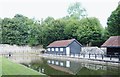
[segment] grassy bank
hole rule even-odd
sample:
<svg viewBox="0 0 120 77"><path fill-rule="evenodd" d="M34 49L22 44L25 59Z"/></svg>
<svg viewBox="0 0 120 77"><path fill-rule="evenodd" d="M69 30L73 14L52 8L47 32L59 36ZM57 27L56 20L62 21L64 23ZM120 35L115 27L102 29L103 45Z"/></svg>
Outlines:
<svg viewBox="0 0 120 77"><path fill-rule="evenodd" d="M2 57L0 55L0 77L2 76Z"/></svg>
<svg viewBox="0 0 120 77"><path fill-rule="evenodd" d="M42 75L42 76L44 75L40 73L31 69L24 66L20 64L15 63L3 57L0 57L0 62L1 60L0 65L1 66L0 69L2 69L2 74L0 70L0 74L4 75ZM2 62L2 63L1 64L1 62ZM35 76L33 76L33 77L34 77Z"/></svg>

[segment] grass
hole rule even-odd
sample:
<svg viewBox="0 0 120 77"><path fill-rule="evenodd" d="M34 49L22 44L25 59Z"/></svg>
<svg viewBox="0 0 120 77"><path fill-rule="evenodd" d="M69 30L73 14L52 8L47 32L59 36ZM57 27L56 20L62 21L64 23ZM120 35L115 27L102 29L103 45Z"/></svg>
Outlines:
<svg viewBox="0 0 120 77"><path fill-rule="evenodd" d="M2 57L0 55L0 77L2 76L2 58L1 60Z"/></svg>
<svg viewBox="0 0 120 77"><path fill-rule="evenodd" d="M0 71L0 75L39 75L37 76L44 75L44 74L38 72L32 69L26 67L20 64L15 63L5 58L0 56L0 69L2 69L2 71ZM33 77L34 77L35 76L33 76Z"/></svg>

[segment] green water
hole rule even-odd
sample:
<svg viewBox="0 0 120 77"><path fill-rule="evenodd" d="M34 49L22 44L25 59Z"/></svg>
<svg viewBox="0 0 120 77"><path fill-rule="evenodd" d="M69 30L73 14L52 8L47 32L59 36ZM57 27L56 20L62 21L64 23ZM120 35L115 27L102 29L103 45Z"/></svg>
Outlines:
<svg viewBox="0 0 120 77"><path fill-rule="evenodd" d="M65 60L59 59L60 60L56 59L48 59L36 56L31 56L33 57L27 56L14 56L16 57L12 57L8 58L16 62L24 65L37 71L48 75L50 76L53 75L115 75L120 76L120 64L118 64L118 66L112 66L104 65L89 63L87 63L83 62L85 63L76 60L76 61Z"/></svg>

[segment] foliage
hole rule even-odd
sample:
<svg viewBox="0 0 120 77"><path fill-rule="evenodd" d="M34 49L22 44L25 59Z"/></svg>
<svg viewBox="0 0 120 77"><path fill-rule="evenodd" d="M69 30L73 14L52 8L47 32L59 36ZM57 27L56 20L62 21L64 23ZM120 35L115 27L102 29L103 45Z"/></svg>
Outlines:
<svg viewBox="0 0 120 77"><path fill-rule="evenodd" d="M86 11L81 5L79 2L77 2L72 4L68 7L67 11L70 17L74 18L75 19L80 19L86 16Z"/></svg>
<svg viewBox="0 0 120 77"><path fill-rule="evenodd" d="M26 45L30 44L31 45L35 45L39 44L37 39L39 38L39 30L36 30L39 28L37 28L38 26L33 20L26 17L22 15L17 14L13 17L15 18L9 19L11 18L4 18L2 21L2 36L3 40L2 38L2 43L13 45L13 44L22 45Z"/></svg>
<svg viewBox="0 0 120 77"><path fill-rule="evenodd" d="M43 45L45 47L52 42L58 40L70 39L74 38L78 40L81 44L86 45L90 45L99 46L107 39L103 39L103 37L107 36L107 31L104 35L105 32L100 23L98 19L93 17L91 18L89 18L75 19L71 17L65 18L66 17L59 19L54 19L53 17L49 17L44 20L42 20L41 24L37 21L24 16L19 14L17 14L12 18L6 18L2 19L2 42L3 44L7 44L14 45L12 44L21 45L28 45L32 46L39 45Z"/></svg>
<svg viewBox="0 0 120 77"><path fill-rule="evenodd" d="M81 20L79 25L80 25L78 29L77 30L77 37L80 42L84 45L95 45L100 46L99 43L100 45L102 40L100 39L102 39L103 31L102 32L103 29L98 19L93 17L94 18L85 18Z"/></svg>
<svg viewBox="0 0 120 77"><path fill-rule="evenodd" d="M16 14L13 18L8 18L0 19L0 34L2 34L1 38L0 39L1 43L13 45L13 44L20 45L29 45L31 46L42 45L45 47L52 42L58 40L70 39L74 38L78 40L81 44L85 45L94 46L100 46L110 35L110 30L112 30L112 28L117 25L118 27L119 21L119 8L115 9L118 11L113 12L113 14L108 20L108 27L104 29L102 27L99 20L97 18L93 17L86 18L86 11L81 5L79 2L75 2L77 3L74 3L69 6L67 11L69 15L59 19L55 19L52 17L47 17L45 20L41 19L41 21L29 18L20 14ZM119 29L117 26L115 30ZM113 24L113 22L115 22L117 23L115 23ZM111 25L115 25L113 26L111 26ZM115 21L113 21L114 19ZM114 31L113 33L115 33Z"/></svg>
<svg viewBox="0 0 120 77"><path fill-rule="evenodd" d="M42 45L45 47L52 42L58 40L70 39L74 38L78 40L82 45L96 46L100 46L112 35L120 35L120 6L119 4L116 10L112 12L111 16L108 19L107 25L109 26L104 29L97 18L93 17L88 17L87 19L86 11L81 5L79 2L75 2L77 3L74 3L69 6L67 11L69 15L59 19L55 19L52 17L47 17L46 19L39 21L40 20L31 19L27 17L20 14L16 14L13 18L7 18L1 19L0 17L0 43L14 45L12 44L21 45L29 45L31 46Z"/></svg>
<svg viewBox="0 0 120 77"><path fill-rule="evenodd" d="M66 40L67 39L77 38L76 31L78 29L79 25L79 20L71 19L67 19L69 20L63 20L67 23L66 24L64 32L66 36Z"/></svg>
<svg viewBox="0 0 120 77"><path fill-rule="evenodd" d="M2 19L0 17L0 43L2 43Z"/></svg>
<svg viewBox="0 0 120 77"><path fill-rule="evenodd" d="M111 35L115 35L113 36L118 35L120 35L120 5L118 5L117 9L113 11L109 18L108 19L107 23L108 25L108 31L110 34Z"/></svg>
<svg viewBox="0 0 120 77"><path fill-rule="evenodd" d="M44 39L42 41L44 46L46 46L50 43L56 40L59 40L64 39L65 34L64 33L64 29L65 25L63 21L59 20L53 20L55 21L51 21L48 25L49 20L47 23L46 21L44 22L45 23L40 25L43 25L42 30L43 36ZM45 24L46 22L46 25L44 25Z"/></svg>

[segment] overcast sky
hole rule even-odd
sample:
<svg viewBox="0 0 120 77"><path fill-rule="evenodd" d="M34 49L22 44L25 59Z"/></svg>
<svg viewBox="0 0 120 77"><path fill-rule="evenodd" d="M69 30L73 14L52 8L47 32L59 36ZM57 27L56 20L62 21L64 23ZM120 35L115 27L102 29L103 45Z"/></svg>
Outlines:
<svg viewBox="0 0 120 77"><path fill-rule="evenodd" d="M87 11L87 13L89 17L97 17L100 21L103 27L107 26L106 21L107 23L107 18L110 16L111 12L117 8L119 0L0 0L0 16L1 18L8 17L12 18L15 14L21 14L26 16L30 18L40 19L39 20L42 18L45 18L49 16L56 18L60 18L66 16L67 14L67 9L70 4L74 2L81 2L83 8L84 7Z"/></svg>

